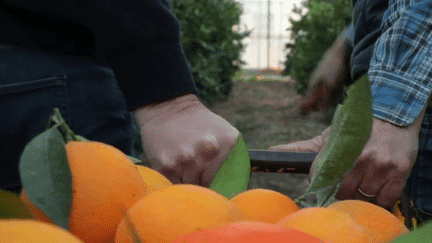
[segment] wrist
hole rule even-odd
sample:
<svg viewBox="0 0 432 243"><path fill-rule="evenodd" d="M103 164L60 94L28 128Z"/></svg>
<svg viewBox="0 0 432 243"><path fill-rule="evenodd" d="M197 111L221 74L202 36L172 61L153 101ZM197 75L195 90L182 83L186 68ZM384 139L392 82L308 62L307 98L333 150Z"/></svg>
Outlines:
<svg viewBox="0 0 432 243"><path fill-rule="evenodd" d="M156 119L162 121L176 114L183 112L183 111L203 106L195 94L187 94L172 99L156 103L149 104L138 108L133 111L134 116L138 126L140 128L149 122Z"/></svg>
<svg viewBox="0 0 432 243"><path fill-rule="evenodd" d="M347 56L347 52L349 49L349 45L344 35L341 35L335 40L330 49L334 54L343 57Z"/></svg>
<svg viewBox="0 0 432 243"><path fill-rule="evenodd" d="M373 120L373 132L393 131L396 132L400 131L400 132L404 131L409 133L413 135L415 134L418 135L420 130L422 121L424 116L421 112L418 117L410 124L406 126L401 126L390 121L389 121L379 118L374 117Z"/></svg>

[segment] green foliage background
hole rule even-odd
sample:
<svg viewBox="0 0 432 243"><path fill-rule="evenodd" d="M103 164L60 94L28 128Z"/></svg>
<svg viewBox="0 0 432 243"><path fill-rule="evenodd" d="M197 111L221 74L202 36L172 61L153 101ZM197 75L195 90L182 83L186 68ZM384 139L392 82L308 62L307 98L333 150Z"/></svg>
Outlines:
<svg viewBox="0 0 432 243"><path fill-rule="evenodd" d="M306 0L301 3L301 6L296 6L291 14L293 16L289 20L292 25L290 29L291 33L290 42L286 46L288 50L287 58L285 64L285 68L282 73L284 75L289 75L297 82L295 87L297 92L304 95L307 89L309 77L323 56L325 52L331 45L340 33L341 34L351 21L352 15L351 0Z"/></svg>
<svg viewBox="0 0 432 243"><path fill-rule="evenodd" d="M230 93L233 83L232 79L236 71L239 70L242 63L240 57L243 47L241 40L249 34L245 32L234 31L240 22L240 18L242 11L240 4L233 0L170 0L172 11L175 16L179 19L181 26L181 41L199 92L198 94L201 100L207 104L211 104L219 100L223 100Z"/></svg>

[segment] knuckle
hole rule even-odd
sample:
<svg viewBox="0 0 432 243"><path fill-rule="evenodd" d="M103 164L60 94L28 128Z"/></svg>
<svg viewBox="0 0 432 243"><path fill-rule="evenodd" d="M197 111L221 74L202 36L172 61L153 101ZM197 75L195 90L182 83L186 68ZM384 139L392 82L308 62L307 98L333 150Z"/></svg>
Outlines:
<svg viewBox="0 0 432 243"><path fill-rule="evenodd" d="M211 159L217 157L221 151L221 149L218 143L212 142L208 142L208 141L200 144L197 148L197 154L198 154L203 158L207 159Z"/></svg>

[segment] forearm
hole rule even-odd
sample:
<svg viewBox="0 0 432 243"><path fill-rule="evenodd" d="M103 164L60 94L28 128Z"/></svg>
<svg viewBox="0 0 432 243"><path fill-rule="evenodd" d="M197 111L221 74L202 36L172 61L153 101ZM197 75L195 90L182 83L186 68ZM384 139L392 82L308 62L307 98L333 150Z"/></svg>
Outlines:
<svg viewBox="0 0 432 243"><path fill-rule="evenodd" d="M386 121L398 126L409 126L420 115L420 111L427 105L432 88L432 74L430 54L432 47L432 32L429 31L432 26L432 18L426 17L432 13L432 11L429 1L423 1L410 5L404 1L400 0L390 7L383 20L382 31L382 35L376 42L368 73L370 80L373 103L372 107L375 117Z"/></svg>

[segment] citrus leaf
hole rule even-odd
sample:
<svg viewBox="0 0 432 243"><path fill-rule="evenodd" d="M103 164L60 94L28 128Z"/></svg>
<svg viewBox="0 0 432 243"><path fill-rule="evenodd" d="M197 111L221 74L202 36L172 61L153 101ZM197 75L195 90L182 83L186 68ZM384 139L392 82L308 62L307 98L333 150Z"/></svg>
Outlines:
<svg viewBox="0 0 432 243"><path fill-rule="evenodd" d="M341 182L345 175L353 166L356 159L360 154L365 145L369 139L372 127L372 116L371 102L372 102L368 77L364 75L351 86L348 91L346 100L337 109L333 118L329 133L329 136L322 149L316 158L316 169L309 186L304 194L315 194L317 197L317 206L325 206L333 201Z"/></svg>
<svg viewBox="0 0 432 243"><path fill-rule="evenodd" d="M131 156L127 155L128 158L135 164L140 164L143 162L141 160Z"/></svg>
<svg viewBox="0 0 432 243"><path fill-rule="evenodd" d="M37 136L27 144L21 156L19 165L23 188L29 200L57 225L68 230L68 222L72 196L71 176L67 161L67 158L62 135L56 127L52 127Z"/></svg>
<svg viewBox="0 0 432 243"><path fill-rule="evenodd" d="M432 221L431 221L429 222L428 222L416 229L403 236L399 237L393 241L391 242L394 243L410 243L414 242L417 243L427 243L431 242L432 236Z"/></svg>
<svg viewBox="0 0 432 243"><path fill-rule="evenodd" d="M30 212L27 207L21 200L18 195L13 193L2 190L0 190L0 219L18 218L25 219L29 219L33 218Z"/></svg>
<svg viewBox="0 0 432 243"><path fill-rule="evenodd" d="M245 144L241 134L240 133L235 144L232 148L228 156L222 164L217 173L210 184L209 188L219 193L228 198L230 198L246 190L249 182L250 174L250 162L247 148Z"/></svg>
<svg viewBox="0 0 432 243"><path fill-rule="evenodd" d="M75 135L76 141L90 141L90 140L80 135Z"/></svg>

